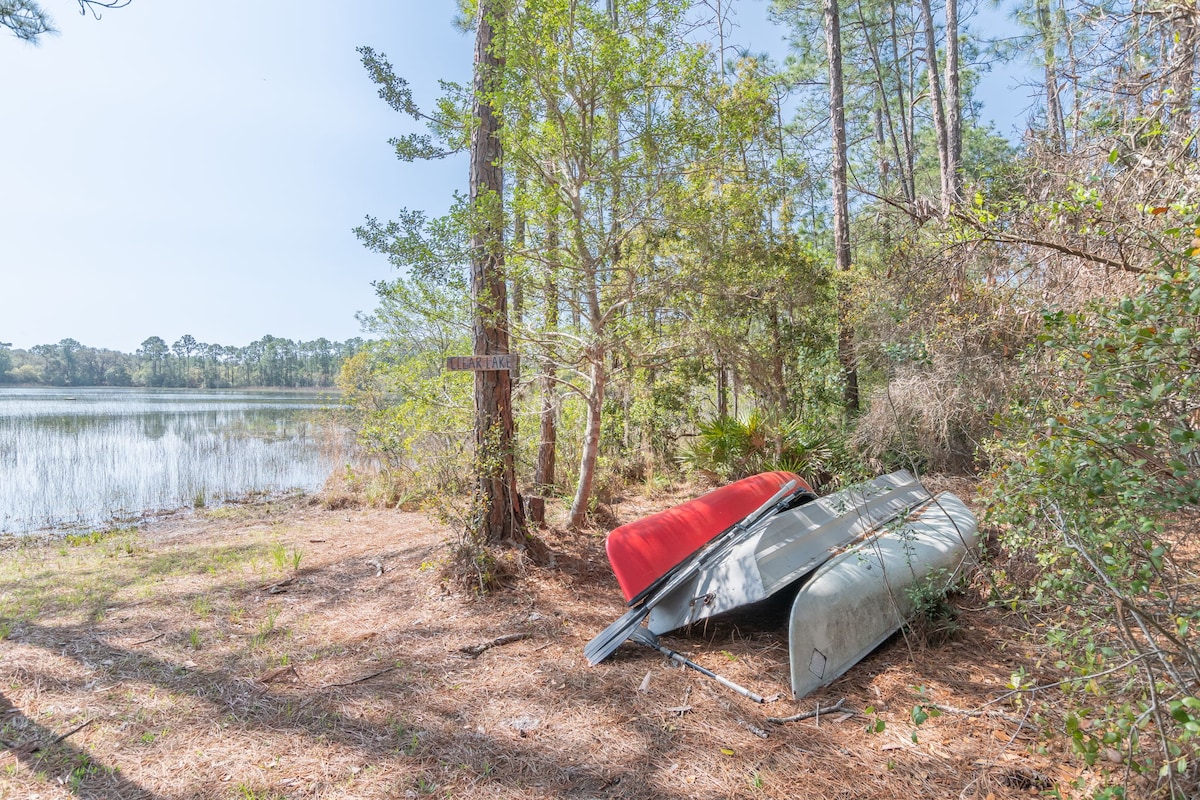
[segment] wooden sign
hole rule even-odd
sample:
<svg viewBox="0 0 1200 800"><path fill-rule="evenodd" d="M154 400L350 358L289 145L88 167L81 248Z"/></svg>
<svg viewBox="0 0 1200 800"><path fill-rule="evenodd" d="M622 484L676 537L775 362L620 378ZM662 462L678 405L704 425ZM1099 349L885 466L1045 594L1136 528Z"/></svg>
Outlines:
<svg viewBox="0 0 1200 800"><path fill-rule="evenodd" d="M446 358L446 369L451 370L490 371L508 371L513 372L517 370L519 358L517 354L494 354L482 356L455 356Z"/></svg>

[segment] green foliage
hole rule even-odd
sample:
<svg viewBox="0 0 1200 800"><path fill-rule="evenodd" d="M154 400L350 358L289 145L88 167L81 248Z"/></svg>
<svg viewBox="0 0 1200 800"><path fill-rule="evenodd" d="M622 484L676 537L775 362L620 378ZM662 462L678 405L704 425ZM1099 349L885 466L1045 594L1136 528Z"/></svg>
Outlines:
<svg viewBox="0 0 1200 800"><path fill-rule="evenodd" d="M705 378L696 374L688 362L677 362L674 369L651 373L644 371L631 382L628 399L623 409L612 409L616 418L624 423L620 449L625 460L630 466L626 473L630 477L645 478L657 471L673 471L675 465L676 445L680 432L695 424L699 414L697 406L697 384L703 385Z"/></svg>
<svg viewBox="0 0 1200 800"><path fill-rule="evenodd" d="M1001 492L994 492L991 513L1008 525L1015 543L1048 521L1067 530L1071 550L1079 546L1100 557L1101 577L1133 580L1128 589L1143 594L1162 571L1166 548L1155 541L1161 514L1200 501L1197 445L1200 441L1193 416L1199 382L1194 318L1200 313L1200 270L1190 262L1160 276L1141 294L1077 314L1047 313L1043 345L1050 360L1031 365L1030 380L1039 384L1032 400L1013 410L1005 422L1009 436L991 446L1009 465L997 488L1019 492L1026 508ZM1031 515L1027 506L1039 503L1039 512Z"/></svg>
<svg viewBox="0 0 1200 800"><path fill-rule="evenodd" d="M377 94L395 110L415 120L431 122L439 134L439 138L451 141L450 145L438 145L431 134L409 134L393 138L389 142L395 148L397 156L404 161L439 159L464 149L467 145L465 133L468 129L467 122L461 110L457 113L446 113L456 106L447 104L440 115L430 118L422 114L412 97L411 91L406 80L396 75L385 54L377 54L371 47L360 47L356 49L362 57L362 63L379 89ZM456 108L461 109L466 103L461 101Z"/></svg>
<svg viewBox="0 0 1200 800"><path fill-rule="evenodd" d="M848 472L849 462L839 431L820 427L802 420L772 421L756 409L741 419L721 417L702 423L695 442L681 453L680 459L685 468L722 482L734 480L765 471L786 470L801 476L820 492L828 487L836 477L843 476Z"/></svg>
<svg viewBox="0 0 1200 800"><path fill-rule="evenodd" d="M42 36L57 33L50 15L42 9L42 4L33 0L0 0L0 28L6 28L17 38L37 46ZM101 18L100 10L122 8L130 4L131 0L77 0L81 14L90 14L97 20Z"/></svg>
<svg viewBox="0 0 1200 800"><path fill-rule="evenodd" d="M362 345L360 338L337 342L322 338L309 342L285 339L268 335L244 347L203 343L186 334L170 346L158 335L147 338L133 355L90 347L72 339L64 339L56 344L37 345L27 350L10 350L0 345L0 368L6 356L11 360L7 375L0 369L0 382L31 383L60 386L121 386L233 388L238 387L332 387L342 363Z"/></svg>
<svg viewBox="0 0 1200 800"><path fill-rule="evenodd" d="M685 467L723 481L734 480L762 471L761 466L767 462L771 455L769 447L772 443L766 432L766 425L759 413L755 410L744 420L728 417L719 417L701 425L697 442L682 453L681 460Z"/></svg>
<svg viewBox="0 0 1200 800"><path fill-rule="evenodd" d="M868 706L863 710L863 714L869 718L865 727L865 731L870 734L877 734L886 731L886 722L882 717L874 706Z"/></svg>
<svg viewBox="0 0 1200 800"><path fill-rule="evenodd" d="M441 576L446 583L481 596L489 593L502 585L511 575L520 552L510 546L524 542L497 541L489 536L487 526L480 523L490 511L487 495L481 492L460 492L462 496L469 497L469 502L459 502L453 498L443 498L435 503L433 509L457 536L451 543L448 557L442 565ZM498 424L489 430L481 446L475 449L468 473L479 480L494 480L503 475L505 457L500 447L500 428Z"/></svg>
<svg viewBox="0 0 1200 800"><path fill-rule="evenodd" d="M267 616L261 623L257 631L248 639L248 649L253 650L263 646L266 642L276 631L276 623L280 612L278 608L269 606Z"/></svg>
<svg viewBox="0 0 1200 800"><path fill-rule="evenodd" d="M303 555L303 549L298 547L293 547L289 550L282 542L275 541L270 547L270 555L276 568L281 571L285 570L290 566L293 572L297 572Z"/></svg>
<svg viewBox="0 0 1200 800"><path fill-rule="evenodd" d="M916 634L927 644L937 644L954 635L959 629L957 609L949 602L949 596L959 587L959 582L951 580L945 569L939 569L931 572L921 580L909 586L905 590L913 610L907 626L910 631Z"/></svg>
<svg viewBox="0 0 1200 800"><path fill-rule="evenodd" d="M97 544L111 537L129 532L129 529L114 529L110 530L94 530L78 534L67 534L62 538L66 544L71 547L79 547Z"/></svg>
<svg viewBox="0 0 1200 800"><path fill-rule="evenodd" d="M19 39L36 44L41 36L55 32L51 18L41 7L41 5L33 0L9 0L0 3L0 27L6 28Z"/></svg>
<svg viewBox="0 0 1200 800"><path fill-rule="evenodd" d="M1002 582L1002 589L1039 607L1063 609L1063 622L1050 631L1050 642L1063 653L1062 666L1077 673L1072 688L1081 707L1100 706L1107 722L1101 727L1067 723L1074 747L1091 764L1106 751L1131 754L1131 769L1160 772L1171 794L1182 796L1200 787L1191 707L1184 701L1200 677L1200 652L1193 622L1200 618L1200 600L1183 579L1173 553L1177 543L1165 535L1166 515L1200 501L1200 432L1195 411L1200 405L1200 358L1195 320L1200 317L1200 268L1192 254L1190 227L1176 252L1164 252L1162 270L1131 297L1093 304L1083 312L1047 312L1040 349L1029 355L1025 403L1013 408L1003 421L1005 435L988 446L992 458L1001 466L987 488L987 520L1001 528L1000 542L1012 556L1010 569L1034 570L1035 580Z"/></svg>
<svg viewBox="0 0 1200 800"><path fill-rule="evenodd" d="M369 343L355 356L346 362L339 380L350 425L369 454L375 458L386 481L420 496L453 496L461 491L469 471L473 378L470 372L450 372L443 369L446 357L471 351L467 340L466 303L461 292L429 283L401 279L376 286L382 306L364 321L369 329L387 338Z"/></svg>
<svg viewBox="0 0 1200 800"><path fill-rule="evenodd" d="M243 783L239 783L237 787L237 792L236 796L237 800L284 800L285 796L267 789L260 789L254 788Z"/></svg>
<svg viewBox="0 0 1200 800"><path fill-rule="evenodd" d="M841 394L834 345L836 315L829 259L821 252L822 220L816 209L824 206L824 185L804 159L801 140L792 137L783 122L782 109L796 89L766 58L745 56L730 65L725 76L710 92L717 116L708 120L710 167L693 170L672 200L679 233L660 239L660 253L679 269L679 286L673 287L670 300L686 318L682 333L692 339L691 349L717 368L730 370L751 392L755 403L776 415L817 414Z"/></svg>
<svg viewBox="0 0 1200 800"><path fill-rule="evenodd" d="M916 728L918 728L931 718L935 718L941 716L941 710L931 703L920 703L913 706L910 712L910 716L914 726L914 729L910 736L911 740L914 744L918 743L918 734ZM917 687L917 694L923 697L926 696L925 687Z"/></svg>

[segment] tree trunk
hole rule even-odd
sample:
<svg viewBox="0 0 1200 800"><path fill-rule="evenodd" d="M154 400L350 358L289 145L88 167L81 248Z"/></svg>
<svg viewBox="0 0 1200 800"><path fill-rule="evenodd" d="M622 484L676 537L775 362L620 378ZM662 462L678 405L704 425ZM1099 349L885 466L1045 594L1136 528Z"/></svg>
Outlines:
<svg viewBox="0 0 1200 800"><path fill-rule="evenodd" d="M924 29L926 69L929 86L931 113L934 124L940 174L942 212L946 213L950 210L953 193L950 172L951 168L945 106L938 66L936 42L936 33L930 0L921 0L921 12Z"/></svg>
<svg viewBox="0 0 1200 800"><path fill-rule="evenodd" d="M832 167L834 244L836 269L840 274L848 273L851 267L848 200L847 161L847 147L839 7L838 0L825 0L824 17L829 65L830 109L831 114L833 162ZM849 321L848 287L843 285L839 291L838 308L839 327L838 340L838 356L844 379L844 402L847 413L853 414L859 410L857 370L853 334Z"/></svg>
<svg viewBox="0 0 1200 800"><path fill-rule="evenodd" d="M473 330L473 353L477 355L503 354L510 352L503 250L503 178L498 119L491 104L491 94L503 64L493 45L497 6L490 0L480 0L476 32L473 115L476 123L472 134L470 152L470 200L481 221L471 236L471 290L474 309ZM513 418L511 374L506 371L475 371L475 425L477 500L480 506L477 532L485 542L515 544L522 540L525 532L525 521L516 485L514 451L515 429Z"/></svg>
<svg viewBox="0 0 1200 800"><path fill-rule="evenodd" d="M581 282L581 300L586 309L586 325L589 342L584 346L584 358L589 365L589 388L585 398L587 418L584 438L581 448L580 467L576 489L570 512L569 525L575 529L585 526L599 448L602 419L601 414L607 379L606 365L607 353L605 342L607 333L605 316L601 311L602 265L597 257L589 251L587 241L587 218L578 193L574 193L571 206L571 234L575 247L575 255L579 260L577 275ZM583 310L576 305L577 312L583 317Z"/></svg>
<svg viewBox="0 0 1200 800"><path fill-rule="evenodd" d="M900 122L904 129L905 153L901 151L900 143L896 135L896 127L886 82L881 49L873 37L863 13L862 3L857 8L858 20L868 47L878 98L879 105L876 109L876 137L878 152L878 164L881 188L887 194L889 187L889 178L893 169L897 172L902 197L910 203L916 198L910 189L911 182L909 165L912 161L911 154L907 152L910 146L904 110L905 93L898 62L894 66L897 104L900 111ZM891 34L893 50L897 47L894 8L891 22ZM889 144L894 164L890 162L887 156Z"/></svg>
<svg viewBox="0 0 1200 800"><path fill-rule="evenodd" d="M913 128L913 104L906 99L904 75L905 71L901 56L896 20L897 12L894 0L890 1L890 39L896 88L897 112L900 119L903 147L903 158L898 160L906 199L910 202L916 201L915 176L915 150ZM907 94L911 97L913 90Z"/></svg>
<svg viewBox="0 0 1200 800"><path fill-rule="evenodd" d="M552 359L544 359L542 366L541 388L542 392L542 406L540 414L540 433L534 479L539 494L545 496L552 491L556 480L556 395L554 387L554 367Z"/></svg>
<svg viewBox="0 0 1200 800"><path fill-rule="evenodd" d="M556 365L552 356L542 358L540 379L541 403L539 437L534 476L535 492L538 496L536 505L531 505L533 522L543 526L545 519L545 498L552 493L556 482L557 396L555 383ZM556 279L552 272L546 286L546 316L544 330L553 334L558 324L558 296Z"/></svg>
<svg viewBox="0 0 1200 800"><path fill-rule="evenodd" d="M784 372L784 363L785 357L777 305L772 298L768 314L768 318L771 340L771 361L772 373L771 388L772 392L768 401L775 411L781 418L787 414L787 395Z"/></svg>
<svg viewBox="0 0 1200 800"><path fill-rule="evenodd" d="M723 418L729 416L728 395L728 376L727 371L722 361L718 357L717 364L717 392L716 401L718 418Z"/></svg>
<svg viewBox="0 0 1200 800"><path fill-rule="evenodd" d="M1037 0L1036 7L1037 18L1043 42L1044 68L1044 78L1046 98L1046 128L1051 150L1055 152L1062 152L1065 148L1065 118L1063 113L1059 91L1057 70L1056 41L1049 4L1049 0Z"/></svg>
<svg viewBox="0 0 1200 800"><path fill-rule="evenodd" d="M593 344L587 348L590 365L589 391L586 400L587 418L581 452L579 476L569 515L569 526L580 529L586 524L598 457L602 425L602 412L608 374L606 366L607 353L604 343L607 323L600 311L601 264L592 256L584 256L582 273L585 283L582 299L586 302L588 327ZM620 138L617 113L608 113L605 134L607 138L613 173L609 187L609 209L608 241L598 257L606 260L609 270L613 271L621 259L619 211L622 187L618 167L620 155ZM575 204L574 234L579 255L588 251L583 235L584 219L581 207ZM619 28L619 0L606 0L606 12L614 32ZM616 108L618 98L606 97L601 102Z"/></svg>
<svg viewBox="0 0 1200 800"><path fill-rule="evenodd" d="M520 331L524 321L524 285L522 280L515 276L511 276L509 280L512 299L511 323L515 331ZM526 246L526 219L524 210L518 205L513 214L513 252L523 254ZM518 194L524 187L524 180L518 177Z"/></svg>
<svg viewBox="0 0 1200 800"><path fill-rule="evenodd" d="M570 511L570 525L574 528L583 527L586 523L599 449L601 430L601 417L607 376L605 366L605 354L602 350L592 353L592 357L589 394L586 399L587 417L577 487Z"/></svg>
<svg viewBox="0 0 1200 800"><path fill-rule="evenodd" d="M1198 16L1196 4L1192 3L1189 7L1180 9L1174 26L1171 88L1173 93L1170 99L1171 119L1170 127L1177 145L1183 145L1189 149L1195 146L1190 138L1195 134L1193 121L1195 117L1194 113L1198 38Z"/></svg>
<svg viewBox="0 0 1200 800"><path fill-rule="evenodd" d="M876 155L876 159L881 191L885 194L888 194L890 165L887 155L887 144L884 131L884 114L882 106L875 108L874 112Z"/></svg>
<svg viewBox="0 0 1200 800"><path fill-rule="evenodd" d="M609 140L609 156L614 167L611 182L609 212L609 241L610 267L615 269L621 258L620 233L621 233L620 210L622 183L620 170L615 167L619 162L621 153L619 123L618 115L610 112L607 116L607 133ZM617 0L605 0L613 31L617 31L619 23L619 13ZM614 98L612 105L617 105Z"/></svg>
<svg viewBox="0 0 1200 800"><path fill-rule="evenodd" d="M946 0L946 61L945 110L947 133L947 177L949 193L949 209L961 203L963 193L962 152L963 148L958 19L958 0Z"/></svg>
<svg viewBox="0 0 1200 800"><path fill-rule="evenodd" d="M541 362L541 385L542 405L540 415L540 431L534 479L537 493L544 497L551 492L556 482L557 396L555 381L557 366L553 357L547 354ZM559 261L559 232L557 216L551 211L547 222L546 243L547 257L550 264L545 287L543 336L556 336L559 323L559 296L557 278L557 268Z"/></svg>

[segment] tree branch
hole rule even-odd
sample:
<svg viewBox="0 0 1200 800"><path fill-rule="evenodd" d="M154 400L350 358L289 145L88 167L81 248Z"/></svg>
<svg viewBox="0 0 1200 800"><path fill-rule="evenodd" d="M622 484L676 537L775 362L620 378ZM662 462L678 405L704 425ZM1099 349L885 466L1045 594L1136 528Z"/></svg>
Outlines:
<svg viewBox="0 0 1200 800"><path fill-rule="evenodd" d="M1060 253L1136 275L1147 274L1146 270L1134 266L1124 261L1119 261L1062 244L991 230L966 214L955 211L950 215L980 234L979 241L1018 244L1052 250Z"/></svg>

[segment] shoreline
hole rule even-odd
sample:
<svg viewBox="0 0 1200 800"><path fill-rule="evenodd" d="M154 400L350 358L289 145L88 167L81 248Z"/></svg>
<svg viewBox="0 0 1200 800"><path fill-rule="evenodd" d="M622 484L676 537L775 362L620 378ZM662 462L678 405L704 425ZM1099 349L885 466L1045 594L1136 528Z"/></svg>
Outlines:
<svg viewBox="0 0 1200 800"><path fill-rule="evenodd" d="M171 509L149 510L133 515L115 517L98 524L81 523L75 524L69 523L23 530L0 530L0 550L35 542L52 543L74 536L94 534L109 535L130 530L146 533L153 527L191 520L210 512L220 513L221 509L267 507L273 504L284 503L292 507L318 501L319 490L289 489L276 492L253 492L240 497L200 506L182 506Z"/></svg>

